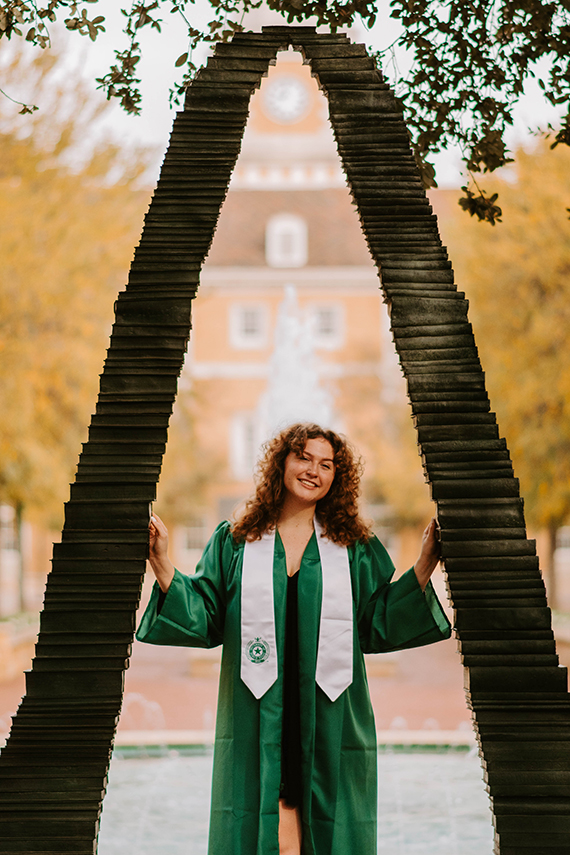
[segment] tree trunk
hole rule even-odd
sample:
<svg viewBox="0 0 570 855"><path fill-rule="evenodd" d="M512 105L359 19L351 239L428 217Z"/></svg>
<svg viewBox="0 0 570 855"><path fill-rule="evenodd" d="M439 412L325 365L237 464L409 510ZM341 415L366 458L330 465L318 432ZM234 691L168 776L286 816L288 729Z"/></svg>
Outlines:
<svg viewBox="0 0 570 855"><path fill-rule="evenodd" d="M24 570L23 547L22 529L23 515L23 504L17 503L15 507L15 542L18 559L18 576L19 598L18 611L23 612L26 606L25 599Z"/></svg>

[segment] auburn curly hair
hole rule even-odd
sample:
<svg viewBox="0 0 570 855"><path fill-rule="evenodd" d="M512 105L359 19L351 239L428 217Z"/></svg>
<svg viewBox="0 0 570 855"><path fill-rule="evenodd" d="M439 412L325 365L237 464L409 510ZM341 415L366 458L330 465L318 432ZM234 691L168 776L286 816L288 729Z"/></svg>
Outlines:
<svg viewBox="0 0 570 855"><path fill-rule="evenodd" d="M321 438L330 443L334 454L335 473L331 487L325 496L317 502L316 512L325 534L333 542L346 546L351 545L358 541L367 541L371 535L370 529L360 517L358 506L359 486L363 467L360 459L344 437L314 424L299 423L286 428L264 445L264 454L256 468L256 492L246 503L244 511L232 526L233 538L238 541L254 541L260 539L264 533L276 525L282 508L285 496L284 477L285 461L290 452L302 455L308 439Z"/></svg>

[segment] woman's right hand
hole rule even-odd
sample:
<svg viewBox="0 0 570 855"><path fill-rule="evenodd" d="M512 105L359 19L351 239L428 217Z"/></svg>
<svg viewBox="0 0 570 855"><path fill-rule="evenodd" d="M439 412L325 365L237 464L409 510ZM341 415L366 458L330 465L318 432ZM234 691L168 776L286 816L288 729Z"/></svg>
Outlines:
<svg viewBox="0 0 570 855"><path fill-rule="evenodd" d="M154 513L149 520L149 561L162 591L166 593L168 591L174 575L174 568L168 556L168 531L162 520Z"/></svg>

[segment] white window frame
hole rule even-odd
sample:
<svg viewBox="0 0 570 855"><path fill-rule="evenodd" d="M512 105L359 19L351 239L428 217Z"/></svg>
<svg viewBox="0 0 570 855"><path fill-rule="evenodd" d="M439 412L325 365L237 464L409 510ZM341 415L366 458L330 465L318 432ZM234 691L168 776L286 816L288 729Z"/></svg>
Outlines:
<svg viewBox="0 0 570 855"><path fill-rule="evenodd" d="M237 349L260 349L266 347L268 342L269 312L267 306L262 303L245 302L232 304L229 309L229 338L231 346ZM257 331L251 334L246 331L244 320L247 312L255 313L259 319L259 327Z"/></svg>
<svg viewBox="0 0 570 855"><path fill-rule="evenodd" d="M308 261L308 229L306 221L301 217L293 214L281 213L273 216L267 221L265 240L265 252L267 266L274 268L298 268L306 266Z"/></svg>
<svg viewBox="0 0 570 855"><path fill-rule="evenodd" d="M258 413L254 410L251 411L239 411L234 413L230 421L230 464L233 477L237 480L248 480L252 478L259 454L262 440Z"/></svg>
<svg viewBox="0 0 570 855"><path fill-rule="evenodd" d="M330 350L340 349L344 345L345 337L345 308L340 302L330 303L319 302L312 304L308 307L310 322L311 334L316 348ZM330 313L333 319L333 330L329 333L324 333L320 327L319 322L319 315L324 312Z"/></svg>

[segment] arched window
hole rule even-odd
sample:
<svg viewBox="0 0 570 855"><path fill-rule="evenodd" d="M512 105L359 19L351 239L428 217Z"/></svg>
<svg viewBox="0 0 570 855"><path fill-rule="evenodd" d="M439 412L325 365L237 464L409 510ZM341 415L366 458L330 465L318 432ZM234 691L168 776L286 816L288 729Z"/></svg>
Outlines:
<svg viewBox="0 0 570 855"><path fill-rule="evenodd" d="M306 221L298 216L291 214L278 214L269 219L266 229L266 241L265 246L267 263L270 267L281 268L294 268L301 267L307 264L308 256L308 231Z"/></svg>

